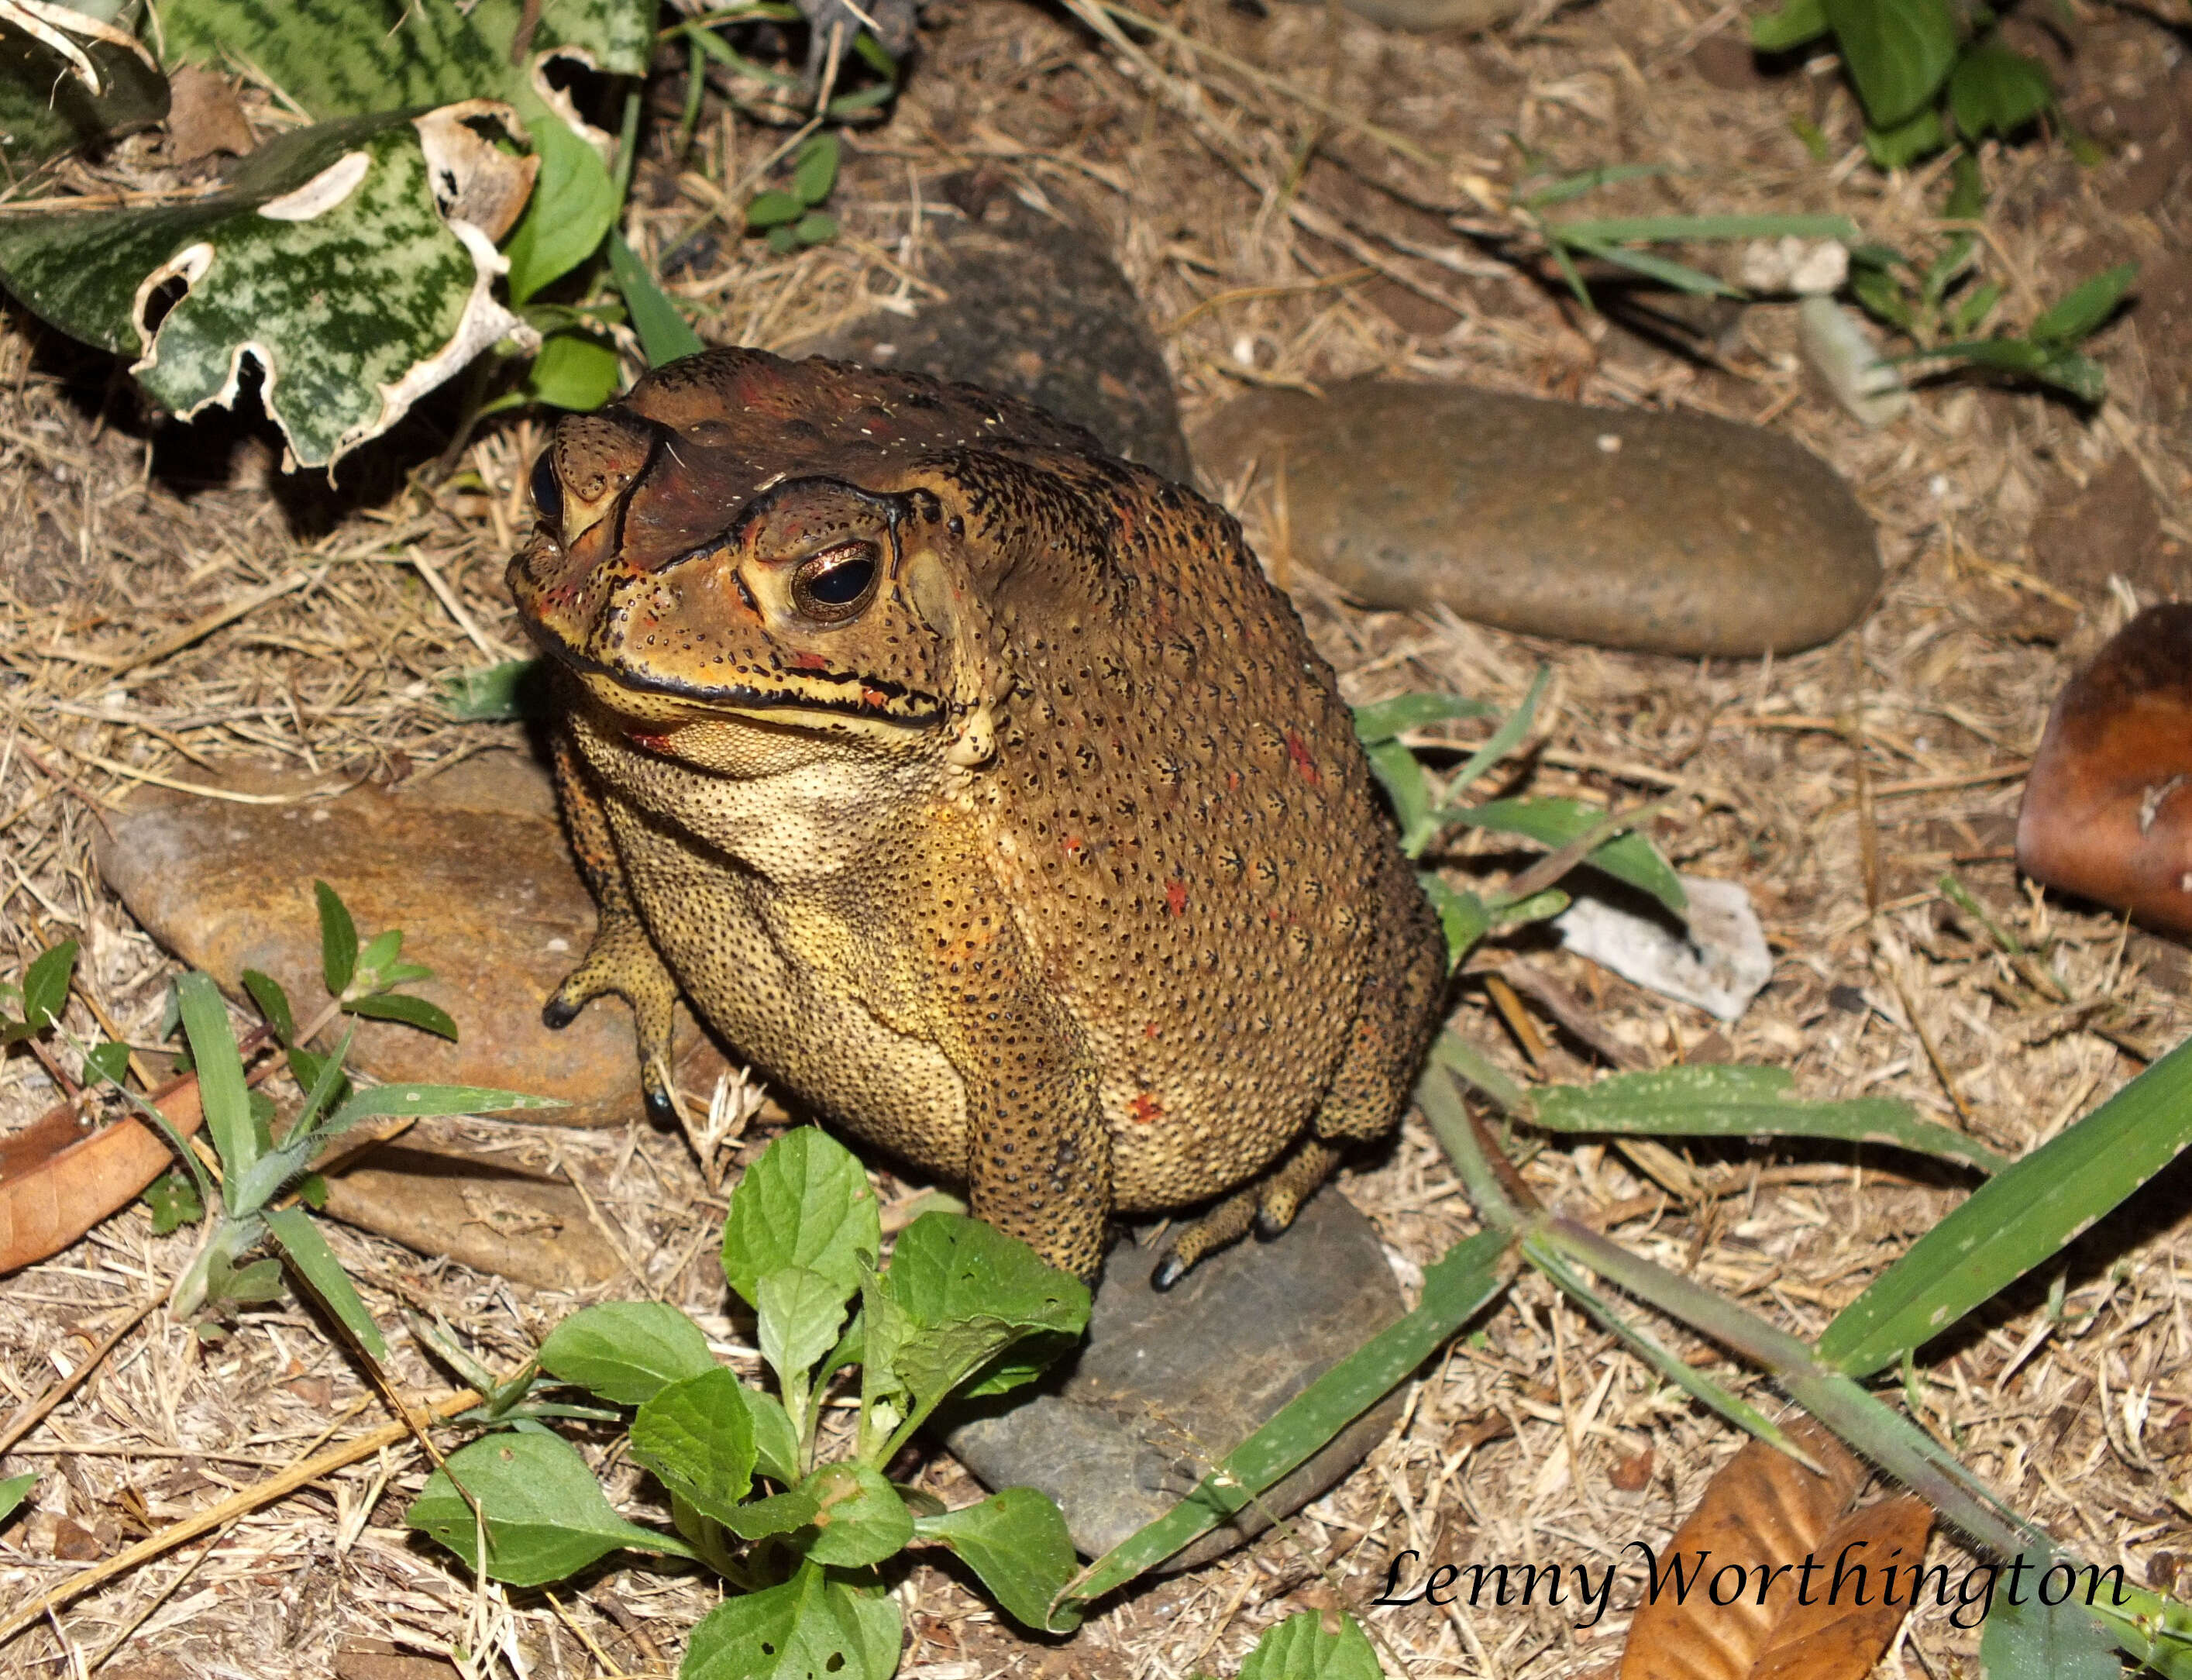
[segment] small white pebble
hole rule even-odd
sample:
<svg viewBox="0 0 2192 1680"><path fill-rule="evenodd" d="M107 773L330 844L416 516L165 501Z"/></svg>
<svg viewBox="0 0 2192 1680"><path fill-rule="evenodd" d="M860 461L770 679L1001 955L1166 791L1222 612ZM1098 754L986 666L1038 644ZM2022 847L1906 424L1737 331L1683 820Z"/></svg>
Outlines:
<svg viewBox="0 0 2192 1680"><path fill-rule="evenodd" d="M569 942L561 936L555 936L547 940L545 948L550 951L560 953L569 951Z"/></svg>
<svg viewBox="0 0 2192 1680"><path fill-rule="evenodd" d="M314 822L325 822L331 820L332 813L328 808L323 806L312 810L311 820Z"/></svg>
<svg viewBox="0 0 2192 1680"><path fill-rule="evenodd" d="M1949 478L1945 474L1937 473L1931 477L1928 483L1929 491L1937 499L1944 498L1949 493L1950 486Z"/></svg>
<svg viewBox="0 0 2192 1680"><path fill-rule="evenodd" d="M1601 453L1611 454L1618 453L1623 446L1623 441L1618 435L1612 433L1602 433L1595 439L1596 446Z"/></svg>
<svg viewBox="0 0 2192 1680"><path fill-rule="evenodd" d="M1231 349L1231 354L1237 365L1253 368L1255 364L1255 348L1253 338L1250 334L1243 334L1236 337Z"/></svg>

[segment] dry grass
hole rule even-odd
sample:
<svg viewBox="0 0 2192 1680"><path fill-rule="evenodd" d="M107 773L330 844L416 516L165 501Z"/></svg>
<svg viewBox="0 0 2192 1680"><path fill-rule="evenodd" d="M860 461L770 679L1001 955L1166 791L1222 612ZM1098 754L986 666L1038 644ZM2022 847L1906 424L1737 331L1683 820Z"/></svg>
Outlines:
<svg viewBox="0 0 2192 1680"><path fill-rule="evenodd" d="M1685 663L1538 643L1453 622L1360 613L1292 565L1304 614L1357 699L1431 686L1513 702L1541 659L1556 667L1558 709L1532 773L1536 790L1670 800L1655 833L1683 868L1748 885L1780 957L1774 984L1732 1030L1560 957L1533 953L1641 1063L1716 1057L1788 1066L1809 1095L1887 1092L2014 1151L2043 1141L2192 1027L2183 951L2026 889L2007 860L2020 770L2059 683L2124 614L2122 591L2064 596L2034 579L2024 546L2035 512L2123 450L2133 454L2176 540L2191 541L2192 443L2165 415L2157 349L2121 324L2096 342L2115 393L2090 420L2041 397L1945 385L1887 431L1868 435L1804 380L1786 308L1700 314L1710 366L1592 317L1455 229L1493 225L1459 180L1513 180L1518 141L1568 169L1638 160L1691 168L1607 194L1607 210L1837 209L1892 243L1925 235L1938 172L1885 181L1853 158L1854 114L1829 76L1721 91L1698 79L1691 49L1738 20L1692 0L1603 0L1482 41L1398 37L1327 9L1278 4L1267 20L1191 0L1131 60L1064 18L1007 0L933 0L919 72L889 124L857 135L837 203L848 237L788 260L737 237L735 209L782 138L711 107L682 169L643 168L637 230L712 339L787 346L904 287L921 260L921 185L948 169L988 166L1030 202L1070 205L1103 227L1162 329L1190 420L1242 387L1378 372L1765 420L1834 461L1880 521L1890 584L1862 628L1830 649L1767 664ZM263 431L216 418L191 428L145 425L111 371L14 315L0 333L0 864L7 961L63 934L84 941L84 990L140 1045L152 1044L170 963L100 888L88 856L100 813L144 773L189 781L239 754L395 780L509 737L442 717L433 681L518 642L499 581L539 429L520 420L488 430L439 486L408 485L401 468L442 448L432 414L325 487L280 477ZM1533 1281L1416 1384L1403 1426L1285 1538L1119 1602L1065 1646L1021 1640L949 1574L922 1566L906 1580L910 1675L1164 1677L1231 1667L1264 1626L1326 1593L1319 1566L1365 1599L1401 1546L1432 1560L1611 1562L1629 1540L1661 1541L1736 1443ZM422 1463L405 1448L362 1463L86 1597L0 1651L5 1674L431 1676L357 1654L367 1640L558 1677L665 1671L708 1593L641 1568L588 1578L562 1596L477 1594L400 1525ZM2173 1171L2078 1246L2053 1329L2036 1282L1939 1352L1909 1397L2008 1499L2097 1559L2166 1582L2179 1565L2187 1510L2166 1489L2192 1456L2184 1174ZM101 1554L385 1415L309 1316L271 1311L217 1347L153 1314L0 1467L38 1471L37 1513L0 1534L0 1603L21 1603ZM1792 1170L1735 1147L1667 1160L1589 1146L1539 1155L1533 1182L1640 1249L1810 1334L1957 1198L1954 1180L1800 1154ZM2166 197L2119 214L2138 154L2088 175L2041 145L1994 158L1991 256L2018 315L2109 260L2192 247L2192 214ZM658 1294L734 1339L707 1242L722 1209L675 1139L528 1134L477 1122L468 1137L582 1175ZM31 1401L181 1262L133 1209L58 1259L0 1283L0 1387ZM1613 1657L1622 1626L1489 1604L1377 1613L1414 1676L1577 1674ZM330 1236L380 1311L431 1309L507 1369L568 1305L336 1229ZM1345 1180L1405 1264L1427 1263L1471 1226L1453 1174L1413 1120L1396 1147ZM2077 3L2088 100L2160 99L2183 42L2139 14ZM2047 942L2078 1009L2045 1006L1934 887L1949 869L2028 941ZM1887 1661L1903 1675L1968 1671L1975 1637L1925 1612ZM53 1096L36 1062L0 1062L0 1121L27 1118ZM1459 1025L1520 1071L1521 1054L1473 987ZM447 1386L402 1338L396 1378L412 1394ZM1841 151L1821 168L1790 133L1791 115L1816 120ZM1320 110L1372 115L1436 169ZM1315 106L1234 69L1219 51L1293 83ZM1579 1077L1581 1046L1554 1047L1544 1072ZM963 1494L963 1473L938 1457L922 1475Z"/></svg>

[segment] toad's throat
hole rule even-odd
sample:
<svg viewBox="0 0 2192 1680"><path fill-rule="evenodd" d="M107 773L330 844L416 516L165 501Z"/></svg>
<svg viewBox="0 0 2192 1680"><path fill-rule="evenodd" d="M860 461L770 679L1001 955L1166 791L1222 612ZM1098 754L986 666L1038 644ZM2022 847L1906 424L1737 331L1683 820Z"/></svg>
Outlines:
<svg viewBox="0 0 2192 1680"><path fill-rule="evenodd" d="M528 626L545 652L571 671L630 694L681 702L699 715L745 714L789 723L796 713L818 714L915 729L933 727L943 723L948 709L942 699L882 679L830 670L802 671L780 686L746 682L715 684L634 668L618 656L604 660L575 648L545 624L534 622Z"/></svg>

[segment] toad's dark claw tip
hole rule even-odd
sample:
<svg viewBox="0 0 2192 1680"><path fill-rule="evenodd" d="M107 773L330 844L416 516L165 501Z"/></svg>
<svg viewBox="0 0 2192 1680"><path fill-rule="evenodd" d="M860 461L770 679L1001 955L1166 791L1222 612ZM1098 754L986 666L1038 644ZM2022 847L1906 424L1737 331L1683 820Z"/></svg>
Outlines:
<svg viewBox="0 0 2192 1680"><path fill-rule="evenodd" d="M1158 1292L1168 1292L1186 1272L1189 1268L1175 1253L1167 1253L1160 1261L1152 1272L1150 1279L1151 1287Z"/></svg>
<svg viewBox="0 0 2192 1680"><path fill-rule="evenodd" d="M649 1120L659 1127L675 1127L677 1123L677 1115L671 1100L665 1092L648 1089L644 1094L645 1106Z"/></svg>
<svg viewBox="0 0 2192 1680"><path fill-rule="evenodd" d="M551 1030L562 1030L575 1019L582 1006L557 998L551 998L543 1008L541 1017L544 1025Z"/></svg>

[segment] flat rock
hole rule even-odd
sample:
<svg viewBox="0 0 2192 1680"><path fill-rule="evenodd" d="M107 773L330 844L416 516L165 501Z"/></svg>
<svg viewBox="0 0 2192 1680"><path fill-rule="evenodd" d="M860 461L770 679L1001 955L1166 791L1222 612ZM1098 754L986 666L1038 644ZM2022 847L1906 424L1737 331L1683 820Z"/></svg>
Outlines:
<svg viewBox="0 0 2192 1680"><path fill-rule="evenodd" d="M2106 596L2111 577L2121 577L2143 595L2163 599L2192 597L2192 548L2164 533L2160 508L2133 455L2125 451L2093 474L2082 489L2059 473L2049 486L2049 501L2035 519L2029 540L2034 570L2074 594L2096 601Z"/></svg>
<svg viewBox="0 0 2192 1680"><path fill-rule="evenodd" d="M1073 1361L1021 1404L959 1420L945 1434L948 1448L988 1487L1035 1486L1059 1502L1077 1550L1099 1557L1192 1491L1213 1460L1223 1457L1333 1364L1405 1310L1376 1231L1335 1187L1326 1186L1276 1240L1241 1242L1202 1261L1167 1294L1148 1283L1156 1254L1123 1240L1110 1254L1093 1305L1088 1338ZM1364 1457L1392 1426L1403 1397L1397 1390L1264 1496L1263 1505L1283 1517L1315 1498ZM1253 1505L1164 1565L1167 1571L1193 1568L1231 1549L1269 1525Z"/></svg>
<svg viewBox="0 0 2192 1680"><path fill-rule="evenodd" d="M284 986L301 1020L325 1003L312 882L326 879L343 898L364 937L391 926L405 931L404 955L436 970L414 990L450 1012L461 1033L456 1044L402 1024L357 1020L351 1065L374 1077L489 1086L563 1099L569 1107L528 1112L528 1119L580 1127L619 1124L643 1112L631 1014L613 998L591 1006L560 1032L540 1023L544 1002L588 948L597 915L561 829L547 774L523 754L483 753L406 791L362 785L331 799L304 797L325 783L237 771L237 790L288 798L289 803L247 804L190 796L161 795L120 814L95 848L100 872L141 925L171 951L241 997L241 971L257 968ZM687 1022L678 1043L680 1085L705 1091L724 1064L711 1042Z"/></svg>
<svg viewBox="0 0 2192 1680"><path fill-rule="evenodd" d="M1704 416L1595 409L1453 386L1364 380L1339 384L1324 398L1272 388L1239 397L1198 428L1193 442L1197 467L1213 485L1249 485L1245 505L1267 533L1286 531L1293 555L1369 606L1415 609L1441 603L1462 617L1527 633L1673 654L1750 656L1811 647L1846 630L1872 601L1881 575L1873 526L1834 470L1791 441L1766 431Z"/></svg>
<svg viewBox="0 0 2192 1680"><path fill-rule="evenodd" d="M386 1236L428 1257L440 1256L534 1287L577 1290L611 1283L625 1272L625 1262L593 1221L583 1199L573 1186L486 1159L397 1143L365 1151L356 1164L327 1176L326 1212L344 1222Z"/></svg>
<svg viewBox="0 0 2192 1680"><path fill-rule="evenodd" d="M1098 237L1025 205L1002 183L971 171L933 186L955 213L924 218L919 266L923 278L947 295L913 290L911 316L879 311L799 351L962 381L1022 398L1091 431L1113 452L1183 482L1190 470L1168 370L1132 288Z"/></svg>

